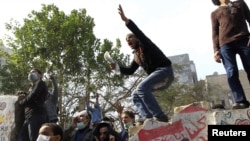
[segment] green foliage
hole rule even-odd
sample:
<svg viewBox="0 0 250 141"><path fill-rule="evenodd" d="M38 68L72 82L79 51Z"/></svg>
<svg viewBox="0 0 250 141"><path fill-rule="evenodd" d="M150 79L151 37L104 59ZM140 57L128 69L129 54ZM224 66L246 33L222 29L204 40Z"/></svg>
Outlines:
<svg viewBox="0 0 250 141"><path fill-rule="evenodd" d="M6 94L10 94L12 95L17 93L15 92L21 90L28 91L30 84L27 80L28 76L28 75L26 71L24 71L22 66L19 66L12 63L10 63L10 64L6 66L7 65L2 65L1 68L0 73L2 85L1 86L1 91L2 91ZM24 78L22 79L17 79L19 78ZM12 70L11 72L8 70ZM22 85L20 85L21 83ZM18 87L17 89L17 85Z"/></svg>
<svg viewBox="0 0 250 141"><path fill-rule="evenodd" d="M14 94L19 90L28 90L29 86L27 78L28 73L32 67L38 68L44 72L47 71L56 73L59 87L59 97L60 121L71 121L67 118L77 110L81 110L85 108L85 101L84 97L91 99L91 94L99 93L102 106L104 113L109 112L114 110L113 105L117 100L126 101L131 95L131 93L138 84L146 75L140 69L132 76L117 75L109 68L109 64L104 59L104 54L107 50L114 60L120 65L125 66L130 65L130 60L129 56L120 52L121 42L118 38L115 44L105 38L101 43L100 39L96 38L93 32L94 25L94 19L87 15L86 9L74 10L68 15L53 5L42 5L41 11L33 11L25 18L22 25L15 22L11 22L6 25L6 29L11 30L14 36L9 36L7 43L13 53L9 54L0 49L0 55L6 59L6 65L1 65L0 70L0 76L2 80L2 86L0 89L6 94ZM179 84L177 80L166 90L154 94L165 112L171 114L173 107L187 104L204 99L203 94L204 84L192 86ZM176 71L181 71L182 66L173 63Z"/></svg>
<svg viewBox="0 0 250 141"><path fill-rule="evenodd" d="M169 115L173 115L174 108L177 107L190 104L191 103L202 101L208 101L208 98L207 93L205 90L205 85L204 81L199 81L198 83L192 84L183 84L179 82L177 77L175 80L169 88L163 91L162 91L155 93L156 98L163 110Z"/></svg>
<svg viewBox="0 0 250 141"><path fill-rule="evenodd" d="M95 65L94 57L94 53L97 47L95 45L98 41L95 37L93 33L94 22L91 17L86 15L86 10L84 9L78 11L76 10L71 11L71 15L66 15L61 11L54 5L42 5L42 10L38 12L33 10L24 21L23 26L7 24L7 29L12 30L13 34L15 35L15 39L10 37L8 44L12 49L13 52L8 62L9 65L13 64L24 67L22 69L26 71L26 74L33 67L39 68L43 71L48 70L52 72L56 71L59 76L63 76L64 81L68 81L70 77L79 74L84 73L82 67L90 67L87 65ZM18 88L21 84L14 87L13 91Z"/></svg>
<svg viewBox="0 0 250 141"><path fill-rule="evenodd" d="M94 20L87 13L85 9L73 10L67 15L53 4L51 5L42 5L41 11L32 11L24 20L22 25L17 22L11 22L6 25L6 29L10 31L14 34L7 38L7 46L11 48L12 53L10 55L3 51L1 53L6 60L6 65L1 65L0 75L3 81L1 89L5 94L13 94L20 90L27 90L29 86L27 78L28 73L32 67L38 68L44 72L47 71L56 73L59 87L59 109L60 119L67 121L67 115L68 116L75 111L85 109L83 96L90 98L90 93L101 93L105 104L109 99L110 105L104 108L110 109L122 91L124 93L124 89L128 89L123 86L125 81L122 75L117 75L112 72L107 63L103 58L105 52L109 51L112 56L117 62L127 64L128 56L121 53L120 50L121 44L118 38L114 47L112 42L106 39L101 43L100 39L96 38L93 32L94 25Z"/></svg>

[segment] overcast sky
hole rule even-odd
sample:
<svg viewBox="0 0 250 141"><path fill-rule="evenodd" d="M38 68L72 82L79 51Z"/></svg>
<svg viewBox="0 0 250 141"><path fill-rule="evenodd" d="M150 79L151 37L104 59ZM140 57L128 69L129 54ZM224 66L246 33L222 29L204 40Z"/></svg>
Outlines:
<svg viewBox="0 0 250 141"><path fill-rule="evenodd" d="M189 59L195 62L198 79L204 79L206 75L211 75L215 72L222 74L226 74L222 64L216 63L213 59L213 52L211 34L211 26L210 13L217 7L212 4L211 0L21 0L2 0L0 6L0 38L3 39L6 32L4 24L12 19L22 22L32 10L41 11L41 4L55 4L59 9L67 14L74 9L81 9L83 8L87 10L87 14L93 18L95 23L94 32L97 38L103 39L107 38L113 42L118 38L122 40L122 50L124 53L131 54L131 51L125 41L126 34L130 32L125 26L118 13L118 5L121 4L126 16L134 21L139 27L155 44L159 46L167 56L171 56L183 54L189 54ZM238 59L239 69L243 69L240 61ZM250 0L245 0L249 7L250 5Z"/></svg>

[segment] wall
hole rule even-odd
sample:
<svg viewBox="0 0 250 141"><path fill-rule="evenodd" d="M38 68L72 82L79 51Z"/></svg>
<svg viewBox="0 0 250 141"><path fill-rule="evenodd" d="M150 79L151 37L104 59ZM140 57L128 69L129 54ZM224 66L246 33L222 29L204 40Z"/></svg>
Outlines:
<svg viewBox="0 0 250 141"><path fill-rule="evenodd" d="M250 125L250 109L226 110L214 109L212 110L207 107L203 107L198 104L189 104L191 105L182 106L180 110L174 115L169 123L159 122L155 120L146 120L142 126L138 130L130 134L134 135L130 138L130 141L163 141L161 140L168 141L208 141L207 133L207 129L208 125ZM128 130L131 131L132 129Z"/></svg>

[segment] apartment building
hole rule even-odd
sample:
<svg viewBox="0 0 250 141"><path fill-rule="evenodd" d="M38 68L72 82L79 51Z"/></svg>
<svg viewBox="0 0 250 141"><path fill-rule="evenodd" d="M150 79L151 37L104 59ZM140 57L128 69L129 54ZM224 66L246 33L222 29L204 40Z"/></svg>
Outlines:
<svg viewBox="0 0 250 141"><path fill-rule="evenodd" d="M222 104L227 108L231 108L231 106L234 102L233 97L232 99L232 94L227 81L227 77L226 74L220 74L222 75L215 74L214 75L210 75L206 76L205 82L206 82L207 91L209 91L209 96L211 99L212 104ZM246 74L244 70L239 70L239 77L244 90L247 98L250 102L250 85Z"/></svg>
<svg viewBox="0 0 250 141"><path fill-rule="evenodd" d="M168 56L171 61L172 61L173 65L181 66L182 68L179 70L174 70L175 76L178 77L180 83L189 84L193 84L197 83L197 74L195 65L193 61L189 59L189 55L187 54L179 54L181 55L169 56Z"/></svg>

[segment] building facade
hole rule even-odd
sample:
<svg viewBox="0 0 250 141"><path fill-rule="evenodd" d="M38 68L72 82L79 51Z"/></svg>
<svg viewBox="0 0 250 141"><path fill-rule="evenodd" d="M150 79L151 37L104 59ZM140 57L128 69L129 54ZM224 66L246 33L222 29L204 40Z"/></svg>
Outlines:
<svg viewBox="0 0 250 141"><path fill-rule="evenodd" d="M187 54L179 54L181 55L169 56L169 58L172 62L173 63L175 76L177 77L180 83L189 84L194 84L198 82L197 78L197 74L195 65L193 61L189 59L189 55Z"/></svg>
<svg viewBox="0 0 250 141"><path fill-rule="evenodd" d="M234 102L234 99L232 98L232 94L227 81L227 77L226 74L220 74L222 75L215 74L217 75L210 75L206 76L205 83L206 81L206 86L209 96L211 99L210 103L211 102L213 104L221 104L225 106L225 108L229 108L229 110ZM249 82L247 78L247 76L244 70L239 70L239 77L245 93L248 100L250 100L250 87Z"/></svg>

